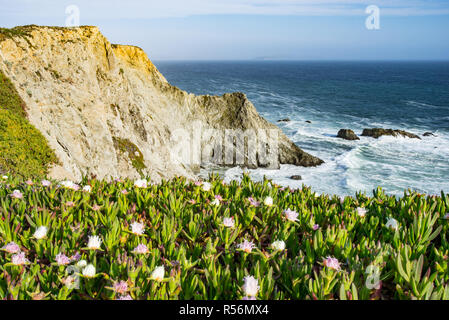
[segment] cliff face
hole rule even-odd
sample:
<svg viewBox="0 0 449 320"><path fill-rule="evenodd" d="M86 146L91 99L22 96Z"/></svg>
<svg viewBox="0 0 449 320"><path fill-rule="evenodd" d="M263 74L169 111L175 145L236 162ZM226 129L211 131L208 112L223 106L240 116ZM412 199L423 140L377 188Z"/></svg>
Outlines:
<svg viewBox="0 0 449 320"><path fill-rule="evenodd" d="M141 49L133 46L111 45L96 27L60 28L28 26L19 35L11 34L0 36L0 68L11 81L26 104L26 110L30 123L42 133L62 164L52 168L50 174L55 178L80 179L83 174L95 174L98 178L119 177L138 178L141 174L150 175L154 181L179 175L193 178L196 162L174 163L172 155L174 148L179 147L179 141L173 141L173 133L182 130L188 133L199 126L203 128L228 129L271 129L279 137L278 160L283 163L307 166L320 165L322 161L302 151L287 138L278 128L259 116L251 102L242 93L226 94L222 97L208 96L195 96L170 85ZM257 153L255 166L264 165ZM204 139L202 147L209 141Z"/></svg>

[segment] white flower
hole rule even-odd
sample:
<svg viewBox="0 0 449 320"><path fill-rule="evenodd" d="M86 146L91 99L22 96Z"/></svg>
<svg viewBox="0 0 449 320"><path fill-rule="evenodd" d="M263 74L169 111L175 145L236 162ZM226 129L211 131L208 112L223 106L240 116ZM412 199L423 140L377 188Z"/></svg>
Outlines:
<svg viewBox="0 0 449 320"><path fill-rule="evenodd" d="M257 294L260 288L258 284L258 280L256 279L252 276L246 276L244 279L244 284L242 288L246 296L253 297L255 297Z"/></svg>
<svg viewBox="0 0 449 320"><path fill-rule="evenodd" d="M91 264L90 264L86 266L82 271L83 276L90 278L91 278L95 277L96 273L96 271L95 267Z"/></svg>
<svg viewBox="0 0 449 320"><path fill-rule="evenodd" d="M298 221L297 217L298 217L299 214L295 211L293 211L289 209L288 209L284 211L284 214L287 220L294 222L294 221Z"/></svg>
<svg viewBox="0 0 449 320"><path fill-rule="evenodd" d="M8 178L8 176L5 175L1 177L4 179L5 180L9 179Z"/></svg>
<svg viewBox="0 0 449 320"><path fill-rule="evenodd" d="M33 237L39 240L44 238L46 235L48 231L48 228L45 226L42 226L38 227L33 235Z"/></svg>
<svg viewBox="0 0 449 320"><path fill-rule="evenodd" d="M83 187L83 191L86 192L91 192L92 189L91 186L87 185Z"/></svg>
<svg viewBox="0 0 449 320"><path fill-rule="evenodd" d="M211 203L211 205L219 206L220 204L220 200L216 198L217 199L214 199Z"/></svg>
<svg viewBox="0 0 449 320"><path fill-rule="evenodd" d="M315 192L314 194L313 194L315 198L317 198L321 196L319 194Z"/></svg>
<svg viewBox="0 0 449 320"><path fill-rule="evenodd" d="M139 179L141 180L137 180L134 182L134 186L140 188L147 188L148 183L147 180L143 179Z"/></svg>
<svg viewBox="0 0 449 320"><path fill-rule="evenodd" d="M134 234L139 235L143 235L145 227L143 223L134 222L130 225L131 229L131 232Z"/></svg>
<svg viewBox="0 0 449 320"><path fill-rule="evenodd" d="M14 190L12 194L11 193L11 197L16 198L14 199L19 199L23 198L23 194L18 190Z"/></svg>
<svg viewBox="0 0 449 320"><path fill-rule="evenodd" d="M160 282L161 281L164 279L164 275L165 271L164 270L164 266L159 266L155 268L155 269L152 273L150 277L150 279L155 280Z"/></svg>
<svg viewBox="0 0 449 320"><path fill-rule="evenodd" d="M387 221L386 226L388 228L392 228L390 229L398 230L399 226L399 224L397 220L393 218L391 218Z"/></svg>
<svg viewBox="0 0 449 320"><path fill-rule="evenodd" d="M285 250L286 245L284 241L280 240L282 241L276 241L271 244L272 249L274 250L281 251Z"/></svg>
<svg viewBox="0 0 449 320"><path fill-rule="evenodd" d="M88 249L95 250L96 250L100 249L102 241L100 237L95 235L96 236L89 236L88 245Z"/></svg>
<svg viewBox="0 0 449 320"><path fill-rule="evenodd" d="M209 191L210 191L211 187L211 184L207 182L204 182L202 185L202 190L206 192Z"/></svg>
<svg viewBox="0 0 449 320"><path fill-rule="evenodd" d="M70 263L70 259L64 254L62 253L58 253L55 258L56 263L61 266L66 265L68 265Z"/></svg>
<svg viewBox="0 0 449 320"><path fill-rule="evenodd" d="M237 248L246 252L247 253L249 253L253 251L251 250L255 248L255 247L254 243L245 239L242 243L237 245Z"/></svg>
<svg viewBox="0 0 449 320"><path fill-rule="evenodd" d="M42 186L47 187L51 186L51 182L47 180L42 180L41 182Z"/></svg>
<svg viewBox="0 0 449 320"><path fill-rule="evenodd" d="M66 188L71 189L76 191L79 190L79 185L76 184L71 181L67 180L65 181L63 181L59 184L62 186Z"/></svg>
<svg viewBox="0 0 449 320"><path fill-rule="evenodd" d="M229 228L233 228L235 225L234 219L232 217L230 218L223 218L223 224L224 226Z"/></svg>
<svg viewBox="0 0 449 320"><path fill-rule="evenodd" d="M29 260L25 257L25 253L21 252L18 252L20 253L14 254L11 258L11 263L15 265L24 265L29 263Z"/></svg>
<svg viewBox="0 0 449 320"><path fill-rule="evenodd" d="M356 209L358 216L363 217L365 217L367 210L365 208L361 208L359 207Z"/></svg>
<svg viewBox="0 0 449 320"><path fill-rule="evenodd" d="M87 264L87 261L85 260L81 260L77 262L76 266L80 268L84 268Z"/></svg>
<svg viewBox="0 0 449 320"><path fill-rule="evenodd" d="M342 197L339 197L341 205L342 204L343 204L345 200L345 197L341 196Z"/></svg>
<svg viewBox="0 0 449 320"><path fill-rule="evenodd" d="M272 206L273 204L273 199L270 197L266 197L264 200L264 204L267 206Z"/></svg>

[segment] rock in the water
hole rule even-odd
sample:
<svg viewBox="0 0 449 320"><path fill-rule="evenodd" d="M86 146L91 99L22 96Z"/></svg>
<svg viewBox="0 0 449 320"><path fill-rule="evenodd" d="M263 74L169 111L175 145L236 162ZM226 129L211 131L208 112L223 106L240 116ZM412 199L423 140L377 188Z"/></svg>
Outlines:
<svg viewBox="0 0 449 320"><path fill-rule="evenodd" d="M292 180L302 180L302 177L299 175L294 175L289 178Z"/></svg>
<svg viewBox="0 0 449 320"><path fill-rule="evenodd" d="M421 139L418 135L401 130L386 129L380 128L373 128L371 129L364 129L362 135L362 136L366 136L376 138L376 139L382 136L391 136L395 137L400 136L417 139Z"/></svg>
<svg viewBox="0 0 449 320"><path fill-rule="evenodd" d="M170 85L142 49L134 46L112 44L102 35L97 27L87 26L72 28L25 26L3 35L4 29L0 29L0 43L2 58L8 62L8 68L3 68L6 77L10 78L25 103L29 122L42 133L60 161L60 165L50 170L50 176L56 179L80 180L83 175L95 174L99 179L121 177L138 178L142 175L148 176L155 182L181 175L194 179L196 169L212 156L220 163L231 166L265 167L265 153L271 152L277 164L289 164L301 166L316 166L322 164L322 160L303 151L288 138L278 127L261 117L254 106L243 93L232 93L221 96L196 96ZM224 138L232 137L228 141L231 146L239 144L240 150L254 134L247 131L273 135L278 147L259 135L246 153L252 152L250 161L248 156L229 152ZM208 153L205 146L219 146Z"/></svg>
<svg viewBox="0 0 449 320"><path fill-rule="evenodd" d="M304 122L311 124L312 122L313 121L307 120Z"/></svg>
<svg viewBox="0 0 449 320"><path fill-rule="evenodd" d="M346 129L342 129L338 131L337 137L347 140L360 140L360 138L352 131L354 130Z"/></svg>
<svg viewBox="0 0 449 320"><path fill-rule="evenodd" d="M432 136L435 137L436 135L430 132L427 132L422 135L426 137Z"/></svg>
<svg viewBox="0 0 449 320"><path fill-rule="evenodd" d="M281 119L276 122L288 122L292 121L288 118L283 118L285 119Z"/></svg>

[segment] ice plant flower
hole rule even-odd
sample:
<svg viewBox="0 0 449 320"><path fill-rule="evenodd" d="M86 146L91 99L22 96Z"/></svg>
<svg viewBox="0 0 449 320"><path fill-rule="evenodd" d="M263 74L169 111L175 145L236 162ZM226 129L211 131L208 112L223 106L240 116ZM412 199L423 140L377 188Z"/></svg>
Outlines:
<svg viewBox="0 0 449 320"><path fill-rule="evenodd" d="M92 190L91 186L87 185L85 186L84 186L82 190L85 192L86 192L90 193Z"/></svg>
<svg viewBox="0 0 449 320"><path fill-rule="evenodd" d="M315 224L312 228L315 232L317 230L321 227L317 224Z"/></svg>
<svg viewBox="0 0 449 320"><path fill-rule="evenodd" d="M87 265L87 261L85 260L80 260L76 265L77 267L82 268L86 267Z"/></svg>
<svg viewBox="0 0 449 320"><path fill-rule="evenodd" d="M210 191L211 187L211 184L207 182L204 182L202 185L202 190L206 192Z"/></svg>
<svg viewBox="0 0 449 320"><path fill-rule="evenodd" d="M223 199L221 195L215 195L215 199L218 199L219 201L223 201Z"/></svg>
<svg viewBox="0 0 449 320"><path fill-rule="evenodd" d="M392 228L390 229L398 230L399 226L398 221L396 219L392 218L391 218L387 221L386 226L388 228Z"/></svg>
<svg viewBox="0 0 449 320"><path fill-rule="evenodd" d="M255 297L257 294L260 288L258 284L258 280L256 279L252 276L246 276L244 279L244 284L242 288L244 292L247 297Z"/></svg>
<svg viewBox="0 0 449 320"><path fill-rule="evenodd" d="M256 248L255 247L254 243L245 239L242 243L237 245L237 248L241 250L246 252L247 253L251 253L252 249Z"/></svg>
<svg viewBox="0 0 449 320"><path fill-rule="evenodd" d="M74 261L78 261L81 257L81 256L79 252L77 252L69 258L71 259L69 260Z"/></svg>
<svg viewBox="0 0 449 320"><path fill-rule="evenodd" d="M447 213L444 217L444 219L448 220L449 218L449 213Z"/></svg>
<svg viewBox="0 0 449 320"><path fill-rule="evenodd" d="M149 251L148 247L144 244L139 244L132 252L136 254L147 254Z"/></svg>
<svg viewBox="0 0 449 320"><path fill-rule="evenodd" d="M12 194L11 193L11 197L15 198L16 199L21 199L23 198L23 194L18 190L14 190Z"/></svg>
<svg viewBox="0 0 449 320"><path fill-rule="evenodd" d="M33 237L37 239L38 240L45 238L47 234L48 230L49 229L45 226L41 226L37 228L33 235Z"/></svg>
<svg viewBox="0 0 449 320"><path fill-rule="evenodd" d="M188 202L193 205L196 204L196 201L193 199L189 200Z"/></svg>
<svg viewBox="0 0 449 320"><path fill-rule="evenodd" d="M251 206L258 207L260 204L261 203L257 201L251 197L249 197L248 200Z"/></svg>
<svg viewBox="0 0 449 320"><path fill-rule="evenodd" d="M293 211L289 209L288 209L284 211L284 216L285 214L286 219L293 222L298 221L297 217L298 217L299 214L295 211Z"/></svg>
<svg viewBox="0 0 449 320"><path fill-rule="evenodd" d="M124 295L117 298L115 299L118 300L133 300L131 296L128 294L129 295Z"/></svg>
<svg viewBox="0 0 449 320"><path fill-rule="evenodd" d="M266 197L264 200L264 204L267 206L272 206L273 204L273 199L270 197Z"/></svg>
<svg viewBox="0 0 449 320"><path fill-rule="evenodd" d="M42 186L47 187L51 186L51 182L48 180L42 180L41 183Z"/></svg>
<svg viewBox="0 0 449 320"><path fill-rule="evenodd" d="M359 217L365 217L367 210L365 208L361 208L359 206L356 210Z"/></svg>
<svg viewBox="0 0 449 320"><path fill-rule="evenodd" d="M2 247L2 250L6 251L6 252L14 254L14 253L18 253L20 252L20 248L15 242L11 242Z"/></svg>
<svg viewBox="0 0 449 320"><path fill-rule="evenodd" d="M165 274L164 266L159 266L155 268L155 269L152 273L150 277L150 279L155 280L159 282L161 282L164 278L164 272Z"/></svg>
<svg viewBox="0 0 449 320"><path fill-rule="evenodd" d="M193 183L197 186L201 186L202 184L202 182L200 181L196 181Z"/></svg>
<svg viewBox="0 0 449 320"><path fill-rule="evenodd" d="M95 235L93 236L89 236L88 245L88 249L92 250L96 250L100 249L102 241L100 237Z"/></svg>
<svg viewBox="0 0 449 320"><path fill-rule="evenodd" d="M230 218L227 217L223 218L223 225L226 227L230 228L234 228L235 224L234 219L233 217Z"/></svg>
<svg viewBox="0 0 449 320"><path fill-rule="evenodd" d="M101 208L102 207L96 204L95 203L92 207L92 210L95 211L99 211Z"/></svg>
<svg viewBox="0 0 449 320"><path fill-rule="evenodd" d="M32 186L34 184L32 180L29 179L25 182L28 186Z"/></svg>
<svg viewBox="0 0 449 320"><path fill-rule="evenodd" d="M331 269L338 271L340 270L340 264L338 260L338 259L329 256L323 260L323 265Z"/></svg>
<svg viewBox="0 0 449 320"><path fill-rule="evenodd" d="M143 223L135 222L134 222L130 225L131 229L131 232L136 235L143 235L145 227Z"/></svg>
<svg viewBox="0 0 449 320"><path fill-rule="evenodd" d="M7 180L8 178L9 177L5 175L3 176L2 177L3 180Z"/></svg>
<svg viewBox="0 0 449 320"><path fill-rule="evenodd" d="M276 251L284 251L286 246L285 242L281 240L282 241L276 241L271 244L271 248Z"/></svg>
<svg viewBox="0 0 449 320"><path fill-rule="evenodd" d="M119 294L123 295L127 293L128 291L128 283L122 280L122 281L114 283L113 288L114 291Z"/></svg>
<svg viewBox="0 0 449 320"><path fill-rule="evenodd" d="M254 297L250 297L246 296L241 299L243 300L258 300Z"/></svg>
<svg viewBox="0 0 449 320"><path fill-rule="evenodd" d="M68 265L71 261L66 255L62 253L58 253L55 258L56 263L61 266L66 265Z"/></svg>
<svg viewBox="0 0 449 320"><path fill-rule="evenodd" d="M69 201L64 204L68 207L75 207L75 203L73 201Z"/></svg>
<svg viewBox="0 0 449 320"><path fill-rule="evenodd" d="M220 200L216 198L211 202L211 205L218 206L220 205Z"/></svg>
<svg viewBox="0 0 449 320"><path fill-rule="evenodd" d="M130 194L129 193L126 189L122 189L124 190L121 190L121 193L124 195Z"/></svg>
<svg viewBox="0 0 449 320"><path fill-rule="evenodd" d="M138 188L147 188L148 184L147 180L143 179L139 179L141 180L137 180L134 182L134 186Z"/></svg>
<svg viewBox="0 0 449 320"><path fill-rule="evenodd" d="M59 184L62 186L68 189L71 189L76 191L79 190L80 186L69 180L65 180L67 181L63 181Z"/></svg>
<svg viewBox="0 0 449 320"><path fill-rule="evenodd" d="M88 264L85 268L83 268L82 272L83 276L88 277L86 278L91 278L95 277L96 273L96 269L95 268L92 264Z"/></svg>
<svg viewBox="0 0 449 320"><path fill-rule="evenodd" d="M25 257L25 253L21 252L20 252L16 254L14 254L11 258L11 263L15 265L24 265L29 263L28 259Z"/></svg>

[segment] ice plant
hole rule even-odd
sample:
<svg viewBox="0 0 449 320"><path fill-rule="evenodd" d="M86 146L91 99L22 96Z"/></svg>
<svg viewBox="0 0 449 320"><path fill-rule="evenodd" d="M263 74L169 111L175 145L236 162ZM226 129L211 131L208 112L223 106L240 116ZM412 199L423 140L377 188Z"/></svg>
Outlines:
<svg viewBox="0 0 449 320"><path fill-rule="evenodd" d="M76 265L77 267L82 268L83 268L87 266L87 261L85 260L80 260Z"/></svg>
<svg viewBox="0 0 449 320"><path fill-rule="evenodd" d="M328 268L338 271L340 270L340 264L338 260L338 259L328 256L328 257L324 259L323 264L325 266Z"/></svg>
<svg viewBox="0 0 449 320"><path fill-rule="evenodd" d="M87 248L91 250L96 250L100 249L102 241L100 237L95 235L93 236L89 236Z"/></svg>
<svg viewBox="0 0 449 320"><path fill-rule="evenodd" d="M391 229L398 230L399 226L398 221L396 219L392 218L391 218L387 221L386 226L386 227Z"/></svg>
<svg viewBox="0 0 449 320"><path fill-rule="evenodd" d="M281 241L277 240L279 241L275 241L271 244L271 248L276 251L281 251L285 250L286 245L284 241L280 240Z"/></svg>
<svg viewBox="0 0 449 320"><path fill-rule="evenodd" d="M147 188L148 184L147 180L143 179L139 179L141 180L137 180L134 182L134 186L138 188Z"/></svg>
<svg viewBox="0 0 449 320"><path fill-rule="evenodd" d="M48 230L49 229L45 226L41 226L37 228L33 235L33 237L37 239L38 240L45 238L47 234Z"/></svg>
<svg viewBox="0 0 449 320"><path fill-rule="evenodd" d="M234 228L235 225L234 218L225 217L224 219L223 217L223 225L226 227L230 228Z"/></svg>
<svg viewBox="0 0 449 320"><path fill-rule="evenodd" d="M11 197L17 199L21 199L23 198L23 194L18 190L14 190L12 194L11 193Z"/></svg>
<svg viewBox="0 0 449 320"><path fill-rule="evenodd" d="M86 192L90 193L92 190L91 186L87 185L85 186L84 186L82 190L85 192Z"/></svg>
<svg viewBox="0 0 449 320"><path fill-rule="evenodd" d="M270 197L266 197L264 200L264 204L267 206L272 206L273 204L273 199Z"/></svg>
<svg viewBox="0 0 449 320"><path fill-rule="evenodd" d="M14 254L14 253L18 253L20 252L20 248L15 242L11 242L2 247L2 250L6 251L6 252Z"/></svg>
<svg viewBox="0 0 449 320"><path fill-rule="evenodd" d="M242 288L244 292L247 297L254 297L257 295L260 288L258 284L258 280L256 279L252 276L246 276L244 279L244 283L242 287Z"/></svg>
<svg viewBox="0 0 449 320"><path fill-rule="evenodd" d="M211 202L211 205L218 206L220 205L220 200L216 198Z"/></svg>
<svg viewBox="0 0 449 320"><path fill-rule="evenodd" d="M319 229L321 227L317 224L316 224L314 225L313 225L312 229L315 231Z"/></svg>
<svg viewBox="0 0 449 320"><path fill-rule="evenodd" d="M359 206L356 210L359 217L365 217L367 210L365 208L361 208Z"/></svg>
<svg viewBox="0 0 449 320"><path fill-rule="evenodd" d="M293 222L298 221L297 217L298 217L299 214L297 212L290 209L288 209L284 211L284 216L285 214L286 219Z"/></svg>
<svg viewBox="0 0 449 320"><path fill-rule="evenodd" d="M128 190L124 189L120 191L122 192L121 193L124 195L125 195L129 194Z"/></svg>
<svg viewBox="0 0 449 320"><path fill-rule="evenodd" d="M147 254L149 251L148 247L144 244L139 244L132 252L136 254Z"/></svg>
<svg viewBox="0 0 449 320"><path fill-rule="evenodd" d="M3 180L7 180L8 178L8 176L4 175L2 177Z"/></svg>
<svg viewBox="0 0 449 320"><path fill-rule="evenodd" d="M207 182L204 182L202 185L202 190L206 192L210 191L211 187L211 184Z"/></svg>
<svg viewBox="0 0 449 320"><path fill-rule="evenodd" d="M25 257L25 253L21 252L18 252L20 253L14 254L11 258L11 263L15 265L24 265L29 263L29 260Z"/></svg>
<svg viewBox="0 0 449 320"><path fill-rule="evenodd" d="M131 229L131 232L136 235L143 235L145 227L143 223L135 222L134 222L130 225Z"/></svg>
<svg viewBox="0 0 449 320"><path fill-rule="evenodd" d="M256 248L255 247L254 243L245 239L242 243L237 245L237 248L241 250L246 252L247 253L251 253L252 249Z"/></svg>
<svg viewBox="0 0 449 320"><path fill-rule="evenodd" d="M25 183L29 186L32 186L34 184L33 181L28 179Z"/></svg>
<svg viewBox="0 0 449 320"><path fill-rule="evenodd" d="M91 278L95 277L96 273L96 268L92 264L88 264L85 268L83 268L82 272L83 276L88 277L86 278Z"/></svg>
<svg viewBox="0 0 449 320"><path fill-rule="evenodd" d="M69 180L65 180L67 181L63 181L59 184L62 186L68 189L71 189L76 191L79 190L80 186Z"/></svg>
<svg viewBox="0 0 449 320"><path fill-rule="evenodd" d="M159 266L154 269L154 270L151 274L150 279L155 280L159 282L163 281L164 277L164 272L165 274L164 267L165 266Z"/></svg>
<svg viewBox="0 0 449 320"><path fill-rule="evenodd" d="M66 255L62 253L58 253L55 258L56 263L61 266L67 265L72 261Z"/></svg>
<svg viewBox="0 0 449 320"><path fill-rule="evenodd" d="M251 197L249 197L248 200L251 206L258 207L260 204L261 203L257 201Z"/></svg>
<svg viewBox="0 0 449 320"><path fill-rule="evenodd" d="M126 295L120 296L117 298L115 299L118 300L133 300L132 297L128 294Z"/></svg>

